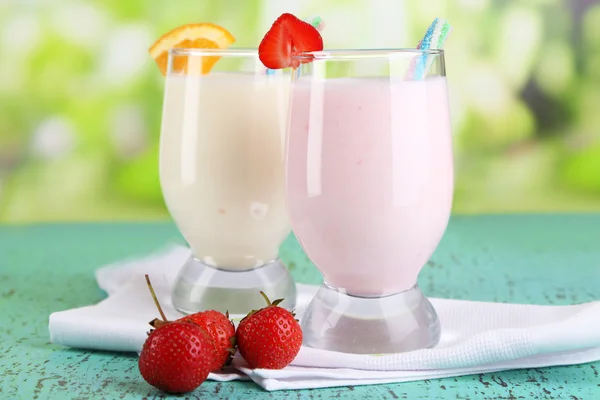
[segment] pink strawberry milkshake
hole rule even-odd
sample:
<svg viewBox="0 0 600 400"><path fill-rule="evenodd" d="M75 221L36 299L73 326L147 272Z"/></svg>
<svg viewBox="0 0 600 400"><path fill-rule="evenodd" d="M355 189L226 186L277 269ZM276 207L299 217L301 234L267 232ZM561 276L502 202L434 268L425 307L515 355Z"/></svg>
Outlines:
<svg viewBox="0 0 600 400"><path fill-rule="evenodd" d="M453 157L446 78L432 77L417 82L389 79L319 79L305 80L300 77L293 87L287 154L287 199L293 230L310 258L323 274L325 283L357 297L383 296L402 292L414 286L420 270L435 250L446 228L451 211L453 187Z"/></svg>

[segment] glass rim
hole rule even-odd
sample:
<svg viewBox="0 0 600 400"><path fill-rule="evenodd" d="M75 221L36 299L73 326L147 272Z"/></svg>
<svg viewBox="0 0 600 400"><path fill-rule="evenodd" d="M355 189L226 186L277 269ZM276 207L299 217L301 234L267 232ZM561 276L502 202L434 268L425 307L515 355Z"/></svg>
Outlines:
<svg viewBox="0 0 600 400"><path fill-rule="evenodd" d="M258 56L258 48L229 48L221 49L217 48L213 49L191 48L172 48L168 50L170 56L233 56L241 57L248 56Z"/></svg>
<svg viewBox="0 0 600 400"><path fill-rule="evenodd" d="M334 59L354 59L387 57L397 55L411 56L428 55L444 55L444 49L427 49L427 50L412 48L382 48L378 49L374 48L368 49L336 49L297 53L292 55L292 58L304 60L307 59L317 60ZM175 56L232 56L236 57L251 56L258 56L258 48L237 48L215 49L187 48L171 48L168 55Z"/></svg>
<svg viewBox="0 0 600 400"><path fill-rule="evenodd" d="M352 59L379 58L401 55L406 57L437 55L444 55L444 49L431 49L401 48L381 48L379 49L335 49L319 51L305 52L297 53L292 55L292 58L304 60Z"/></svg>

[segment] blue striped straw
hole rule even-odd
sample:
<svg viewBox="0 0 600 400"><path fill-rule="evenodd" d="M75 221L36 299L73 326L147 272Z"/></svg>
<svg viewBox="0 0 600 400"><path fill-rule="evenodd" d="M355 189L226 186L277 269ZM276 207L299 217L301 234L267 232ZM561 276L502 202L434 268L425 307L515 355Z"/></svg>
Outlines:
<svg viewBox="0 0 600 400"><path fill-rule="evenodd" d="M452 28L447 20L438 18L435 18L427 30L423 38L417 46L417 49L427 50L436 49L441 49L450 33ZM407 77L419 80L424 79L435 58L427 54L423 54L413 59L407 75Z"/></svg>

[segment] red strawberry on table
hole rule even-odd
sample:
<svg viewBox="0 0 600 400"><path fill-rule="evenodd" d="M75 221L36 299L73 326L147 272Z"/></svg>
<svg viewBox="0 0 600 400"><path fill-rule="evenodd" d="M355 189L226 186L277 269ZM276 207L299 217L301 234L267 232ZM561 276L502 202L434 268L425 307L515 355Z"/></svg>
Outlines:
<svg viewBox="0 0 600 400"><path fill-rule="evenodd" d="M153 299L163 320L155 319L149 323L154 328L150 331L141 351L138 366L142 377L151 385L166 392L175 393L184 393L192 391L205 381L217 361L217 355L214 342L207 332L195 323L184 321L168 321L159 303L147 274L146 280Z"/></svg>
<svg viewBox="0 0 600 400"><path fill-rule="evenodd" d="M233 322L229 319L228 315L214 310L208 310L189 315L182 318L177 321L194 323L203 329L211 338L215 347L216 355L211 371L215 372L223 368L235 351L234 349L235 343L235 328Z"/></svg>
<svg viewBox="0 0 600 400"><path fill-rule="evenodd" d="M278 69L290 67L297 68L301 61L298 60L291 57L301 52L319 51L323 50L323 40L317 29L310 24L299 19L293 15L288 13L284 13L275 21L270 29L263 38L258 48L259 58L266 67L272 69ZM309 62L310 58L306 60L302 62Z"/></svg>
<svg viewBox="0 0 600 400"><path fill-rule="evenodd" d="M293 313L277 305L284 299L275 300L272 304L264 293L260 292L267 302L267 306L257 311L253 311L241 320L236 332L236 342L241 355L252 368L281 369L290 364L299 352L302 342L302 330Z"/></svg>
<svg viewBox="0 0 600 400"><path fill-rule="evenodd" d="M187 322L171 322L160 326L152 331L144 344L138 363L141 374L148 383L157 388L170 393L184 393L192 391L205 381L210 371L216 356L214 346L208 335L197 325Z"/></svg>

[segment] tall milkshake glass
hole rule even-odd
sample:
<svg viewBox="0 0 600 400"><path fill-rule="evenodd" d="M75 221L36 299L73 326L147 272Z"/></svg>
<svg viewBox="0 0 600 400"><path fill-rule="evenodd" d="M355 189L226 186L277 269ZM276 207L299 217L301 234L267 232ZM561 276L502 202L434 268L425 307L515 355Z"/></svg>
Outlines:
<svg viewBox="0 0 600 400"><path fill-rule="evenodd" d="M268 74L259 60L256 49L219 50L211 49L172 49L169 54L169 66L166 78L160 146L160 181L165 202L174 221L191 248L191 255L180 271L172 292L172 300L175 307L186 314L205 309L214 309L235 314L244 314L265 304L258 291L264 291L271 299L285 297L284 307L295 306L295 285L287 269L278 258L279 247L290 231L284 196L284 142L289 100L290 77L280 70ZM214 63L210 73L202 73L202 65ZM182 266L174 265L164 268L178 268Z"/></svg>
<svg viewBox="0 0 600 400"><path fill-rule="evenodd" d="M440 336L440 325L435 311L417 284L418 275L441 240L450 216L453 193L453 159L449 110L443 50L392 49L388 50L346 50L303 53L297 57L306 62L294 71L286 159L286 192L292 227L304 250L324 276L324 283L301 320L306 346L351 353L392 353L436 346ZM407 72L414 60L425 60L429 71L423 79L414 79Z"/></svg>

